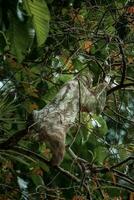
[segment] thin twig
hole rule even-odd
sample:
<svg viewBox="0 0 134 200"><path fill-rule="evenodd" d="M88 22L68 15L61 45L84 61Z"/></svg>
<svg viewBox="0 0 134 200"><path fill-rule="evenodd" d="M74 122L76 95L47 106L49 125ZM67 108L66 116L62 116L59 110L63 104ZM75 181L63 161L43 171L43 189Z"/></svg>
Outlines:
<svg viewBox="0 0 134 200"><path fill-rule="evenodd" d="M101 173L99 172L104 173L109 172L116 168L117 168L125 164L131 160L134 160L134 156L131 156L122 161L108 168L109 167L105 168L107 167L103 168L104 167L99 168L96 168L95 171L97 173Z"/></svg>
<svg viewBox="0 0 134 200"><path fill-rule="evenodd" d="M107 106L108 110L109 110L119 117L119 118L123 118L122 119L131 123L134 124L134 121L130 120L125 117L124 117L120 114L113 110L108 107Z"/></svg>
<svg viewBox="0 0 134 200"><path fill-rule="evenodd" d="M131 178L127 175L115 169L112 170L112 171L121 176L124 177L130 181L130 183L134 185L134 179Z"/></svg>
<svg viewBox="0 0 134 200"><path fill-rule="evenodd" d="M131 156L127 158L119 163L116 164L111 167L110 166L110 170L114 169L118 167L120 167L120 166L125 164L131 160L134 160L134 156Z"/></svg>
<svg viewBox="0 0 134 200"><path fill-rule="evenodd" d="M134 181L131 181L130 179L123 176L122 175L114 174L114 175L120 179L124 180L124 181L129 183L133 185L134 185ZM123 173L123 175L124 175L124 174Z"/></svg>
<svg viewBox="0 0 134 200"><path fill-rule="evenodd" d="M130 187L126 186L122 184L122 185L118 183L113 183L113 182L100 179L97 180L103 183L106 183L116 187L116 188L120 188L131 192L134 192L134 189Z"/></svg>
<svg viewBox="0 0 134 200"><path fill-rule="evenodd" d="M126 76L126 71L127 69L125 55L124 50L122 46L122 42L118 37L117 39L119 48L121 56L122 56L122 75L120 83L121 86L123 84Z"/></svg>

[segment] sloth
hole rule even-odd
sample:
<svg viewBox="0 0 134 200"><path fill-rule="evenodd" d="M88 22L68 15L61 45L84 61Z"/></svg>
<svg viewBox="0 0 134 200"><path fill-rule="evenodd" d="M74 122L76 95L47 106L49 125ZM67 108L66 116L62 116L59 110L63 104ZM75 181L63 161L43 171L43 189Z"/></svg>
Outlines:
<svg viewBox="0 0 134 200"><path fill-rule="evenodd" d="M40 140L49 143L52 154L51 164L54 166L59 166L62 161L64 157L65 151L65 145L66 135L70 127L74 126L76 118L78 117L80 111L82 112L95 113L99 113L103 111L105 105L106 97L106 84L101 84L96 87L92 87L93 77L91 73L85 73L87 74L78 75L72 80L68 81L59 91L55 97L50 103L40 110L38 112L37 110L33 111L33 115L34 121L37 125Z"/></svg>

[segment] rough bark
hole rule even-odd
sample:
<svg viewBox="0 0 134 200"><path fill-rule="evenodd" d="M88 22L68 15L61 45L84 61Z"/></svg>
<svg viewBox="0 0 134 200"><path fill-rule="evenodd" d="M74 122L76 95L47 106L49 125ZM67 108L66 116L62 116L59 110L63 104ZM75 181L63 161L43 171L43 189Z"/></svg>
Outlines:
<svg viewBox="0 0 134 200"><path fill-rule="evenodd" d="M84 112L93 113L101 113L104 108L106 100L106 88L107 86L104 82L96 87L92 87L92 79L93 81L92 74L88 73L85 75L80 75L76 76L73 80L68 81L60 90L52 101L52 102L47 105L42 109L38 111L34 111L33 116L34 114L34 120L37 125L40 138L42 141L49 142L53 156L51 161L53 165L58 166L62 161L64 156L65 148L65 141L67 132L70 127L74 125L75 121L78 116L80 111Z"/></svg>

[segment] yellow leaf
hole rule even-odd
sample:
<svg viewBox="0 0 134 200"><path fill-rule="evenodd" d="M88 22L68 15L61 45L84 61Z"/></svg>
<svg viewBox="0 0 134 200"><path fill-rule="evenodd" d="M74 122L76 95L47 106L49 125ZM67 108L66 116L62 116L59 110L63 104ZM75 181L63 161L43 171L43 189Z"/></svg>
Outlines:
<svg viewBox="0 0 134 200"><path fill-rule="evenodd" d="M130 56L126 59L128 60L128 64L133 64L134 62L134 57Z"/></svg>
<svg viewBox="0 0 134 200"><path fill-rule="evenodd" d="M72 71L74 67L71 59L64 55L62 55L61 58L63 62L63 63L66 67L67 70Z"/></svg>

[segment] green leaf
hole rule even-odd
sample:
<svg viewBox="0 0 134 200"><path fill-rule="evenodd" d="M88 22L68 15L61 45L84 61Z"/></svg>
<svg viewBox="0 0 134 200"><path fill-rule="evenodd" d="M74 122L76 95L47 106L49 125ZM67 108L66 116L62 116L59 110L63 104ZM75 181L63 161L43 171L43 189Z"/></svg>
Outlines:
<svg viewBox="0 0 134 200"><path fill-rule="evenodd" d="M131 154L131 150L129 153L129 148L125 148L127 147L124 145L119 145L118 148L118 152L121 160L125 159L125 158L130 156ZM133 149L132 147L132 151L133 153ZM128 145L128 147L129 147L129 146ZM130 147L130 149L131 149L131 148Z"/></svg>
<svg viewBox="0 0 134 200"><path fill-rule="evenodd" d="M30 165L28 161L24 160L26 159L19 157L21 156L13 155L12 152L0 152L0 154L6 158L7 158L13 161L13 162L17 162L16 161L27 166L29 166Z"/></svg>
<svg viewBox="0 0 134 200"><path fill-rule="evenodd" d="M20 20L12 16L10 16L10 27L7 33L8 37L9 37L10 45L10 50L12 54L16 57L19 62L21 62L25 57L26 51L30 45L31 41L29 30L29 26L30 27L28 23L19 21Z"/></svg>
<svg viewBox="0 0 134 200"><path fill-rule="evenodd" d="M48 35L49 30L49 26L50 16L49 11L47 5L44 0L32 0L34 1L28 0L24 0L24 6L28 14L32 19L33 26L35 30L36 34L36 35L38 46L41 46L45 41Z"/></svg>
<svg viewBox="0 0 134 200"><path fill-rule="evenodd" d="M94 116L94 118L93 119L96 125L95 127L96 133L97 131L99 136L104 136L108 131L108 129L105 119L100 115L98 116Z"/></svg>
<svg viewBox="0 0 134 200"><path fill-rule="evenodd" d="M62 82L65 83L73 78L73 76L69 74L65 74L63 75L58 77L57 80L60 82L58 83Z"/></svg>
<svg viewBox="0 0 134 200"><path fill-rule="evenodd" d="M6 132L10 130L11 133L11 131L12 125L15 124L17 125L18 124L22 123L19 117L16 112L16 110L18 107L17 103L16 105L15 105L13 100L10 100L10 99L6 94L3 98L1 95L0 100L0 123L1 121L0 126L0 131L4 130L2 131Z"/></svg>
<svg viewBox="0 0 134 200"><path fill-rule="evenodd" d="M44 183L43 178L39 175L31 175L32 180L36 186L43 185L44 185Z"/></svg>
<svg viewBox="0 0 134 200"><path fill-rule="evenodd" d="M104 161L107 156L107 152L105 147L99 146L97 147L96 147L94 152L95 156L95 160L98 162L96 163L103 164Z"/></svg>

